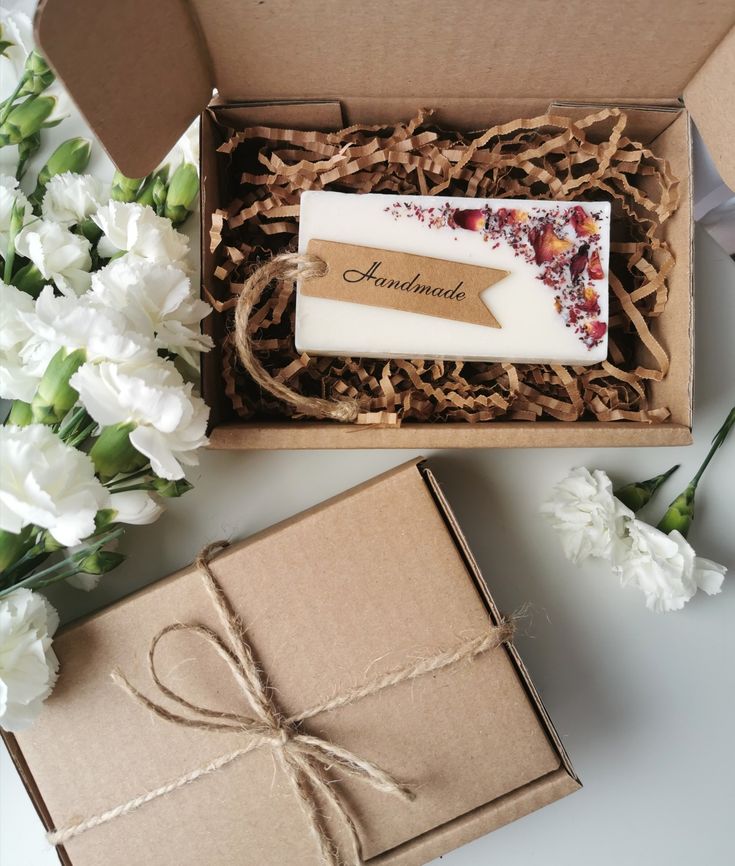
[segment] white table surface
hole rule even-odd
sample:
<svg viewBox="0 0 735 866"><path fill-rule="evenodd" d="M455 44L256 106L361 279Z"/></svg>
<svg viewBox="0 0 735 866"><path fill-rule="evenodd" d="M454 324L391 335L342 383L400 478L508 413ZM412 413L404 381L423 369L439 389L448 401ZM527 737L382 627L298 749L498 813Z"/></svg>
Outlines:
<svg viewBox="0 0 735 866"><path fill-rule="evenodd" d="M647 611L637 591L623 590L602 564L568 565L555 538L538 514L538 506L556 481L574 465L605 468L616 481L649 477L680 461L683 466L659 495L661 508L684 486L707 450L711 436L735 401L735 265L703 230L696 231L696 369L694 447L670 449L494 450L427 452L501 608L510 612L530 601L534 614L517 643L583 782L583 790L440 859L444 866L495 864L563 866L728 866L735 861L735 644L735 437L717 458L699 490L696 525L691 539L698 552L733 568L721 596L698 595L682 612L658 616ZM172 504L155 526L132 528L122 546L130 559L89 595L65 588L50 595L65 621L93 610L188 563L204 543L224 536L245 537L416 455L413 451L357 451L202 453L200 466L189 475L196 489ZM58 861L6 751L0 748L0 866L51 866ZM63 125L61 138L80 133L84 125L76 117ZM99 154L91 167L99 173L109 170Z"/></svg>

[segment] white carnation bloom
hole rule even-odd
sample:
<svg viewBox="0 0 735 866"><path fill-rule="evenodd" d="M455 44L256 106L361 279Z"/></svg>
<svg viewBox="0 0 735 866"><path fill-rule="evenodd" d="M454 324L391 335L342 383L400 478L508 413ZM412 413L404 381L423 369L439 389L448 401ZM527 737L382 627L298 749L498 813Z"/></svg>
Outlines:
<svg viewBox="0 0 735 866"><path fill-rule="evenodd" d="M720 592L726 568L716 563L697 557L692 547L677 530L667 534L635 518L629 525L625 544L619 548L613 562L613 570L620 576L623 586L636 586L644 593L647 607L655 612L667 612L681 609L695 594L699 588L711 595Z"/></svg>
<svg viewBox="0 0 735 866"><path fill-rule="evenodd" d="M23 74L26 58L34 48L33 29L32 21L27 14L16 10L10 11L0 6L0 24L3 34L3 39L12 43L0 59L0 99L4 100L10 95Z"/></svg>
<svg viewBox="0 0 735 866"><path fill-rule="evenodd" d="M211 338L200 332L200 321L212 311L209 305L193 296L189 278L179 267L151 262L134 254L129 253L112 261L92 276L92 295L99 303L125 314L135 332L149 335L157 347L192 359L189 350L198 352L207 350L213 345Z"/></svg>
<svg viewBox="0 0 735 866"><path fill-rule="evenodd" d="M52 637L56 630L59 622L57 613L42 595L20 587L0 600L0 726L8 731L18 731L28 728L39 716L43 702L51 692L57 678L58 662L52 648Z"/></svg>
<svg viewBox="0 0 735 866"><path fill-rule="evenodd" d="M94 420L103 427L132 422L136 425L130 434L130 442L140 452L149 458L154 472L161 477L171 480L181 479L185 474L179 461L191 465L197 464L196 450L208 442L205 436L208 410L203 400L192 394L192 384L185 383L172 362L156 359L145 365L124 365L113 363L83 364L71 378L70 383L79 393L81 401Z"/></svg>
<svg viewBox="0 0 735 866"><path fill-rule="evenodd" d="M53 281L57 288L66 294L74 293L78 295L86 291L90 284L90 271L92 264L90 254L90 243L86 238L73 233L63 226L48 220L34 220L23 229L16 239L15 247L19 254L30 259L45 279Z"/></svg>
<svg viewBox="0 0 735 866"><path fill-rule="evenodd" d="M28 294L0 281L0 398L29 402L33 399L39 379L26 368L21 359L20 352L32 334L21 314L27 316L32 314L34 309L34 301Z"/></svg>
<svg viewBox="0 0 735 866"><path fill-rule="evenodd" d="M89 175L82 175L70 172L54 175L47 184L42 204L43 218L69 227L82 222L97 211L101 205L109 196L99 180Z"/></svg>
<svg viewBox="0 0 735 866"><path fill-rule="evenodd" d="M171 172L175 171L182 163L190 163L198 167L199 163L199 118L196 118L179 140L161 164L161 166L168 165Z"/></svg>
<svg viewBox="0 0 735 866"><path fill-rule="evenodd" d="M111 201L99 210L92 218L104 233L98 244L98 250L103 257L110 257L122 251L131 252L150 261L163 264L182 263L189 251L188 238L174 229L169 220L158 216L152 208L140 204Z"/></svg>
<svg viewBox="0 0 735 866"><path fill-rule="evenodd" d="M590 557L611 558L623 539L627 523L634 517L633 512L613 496L611 481L603 471L595 470L592 474L584 467L572 469L568 476L555 486L552 498L540 508L559 535L565 555L573 562L579 563Z"/></svg>
<svg viewBox="0 0 735 866"><path fill-rule="evenodd" d="M154 354L153 346L144 336L131 331L128 320L119 312L96 304L89 293L79 297L55 296L52 288L47 286L43 289L36 302L33 312L18 314L32 334L20 352L22 361L29 373L41 377L49 363L60 347L70 351L85 349L87 361L104 360L123 361L148 358Z"/></svg>
<svg viewBox="0 0 735 866"><path fill-rule="evenodd" d="M12 211L16 200L23 208L24 212L23 225L33 218L32 207L23 193L16 178L5 175L0 175L0 255L6 257L8 252L9 234Z"/></svg>
<svg viewBox="0 0 735 866"><path fill-rule="evenodd" d="M95 476L94 465L88 455L64 443L46 425L32 424L24 427L10 426L0 427L0 464L3 470L0 474L0 529L17 535L25 526L34 525L47 529L58 542L65 546L75 545L94 532L94 518L98 510L108 506L108 493Z"/></svg>
<svg viewBox="0 0 735 866"><path fill-rule="evenodd" d="M151 495L144 491L139 490L111 493L109 507L115 510L114 522L136 525L143 525L155 522L162 513L164 509Z"/></svg>

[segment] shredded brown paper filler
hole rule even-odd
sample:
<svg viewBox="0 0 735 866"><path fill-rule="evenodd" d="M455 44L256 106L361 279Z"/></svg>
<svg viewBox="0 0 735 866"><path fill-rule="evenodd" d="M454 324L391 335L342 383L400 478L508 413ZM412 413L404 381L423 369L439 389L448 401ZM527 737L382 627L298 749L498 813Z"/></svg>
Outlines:
<svg viewBox="0 0 735 866"><path fill-rule="evenodd" d="M215 277L226 285L225 301L209 298L218 312L228 316L228 336L222 349L225 389L237 414L244 418L308 418L310 402L343 401L358 405L362 423L487 421L498 418L532 421L537 419L662 422L670 415L666 408L650 406L645 382L664 378L669 366L669 356L650 331L650 324L665 308L674 256L662 236L662 227L678 206L678 183L667 162L624 134L627 116L618 109L605 109L579 120L549 114L531 119L521 119L469 135L444 131L431 124L431 112L423 111L407 123L390 127L354 126L332 133L256 127L230 133L218 150L229 157L230 205L213 213L209 240L216 259ZM244 370L235 348L233 316L243 286L260 263L295 247L301 191L322 188L346 192L569 200L608 200L612 202L609 343L608 360L593 367L430 360L378 360L298 354L293 343L295 292L294 280L274 281L253 305L244 327L258 365L281 388L265 388ZM649 367L638 363L642 343L654 361ZM288 402L277 395L285 389L306 399Z"/></svg>

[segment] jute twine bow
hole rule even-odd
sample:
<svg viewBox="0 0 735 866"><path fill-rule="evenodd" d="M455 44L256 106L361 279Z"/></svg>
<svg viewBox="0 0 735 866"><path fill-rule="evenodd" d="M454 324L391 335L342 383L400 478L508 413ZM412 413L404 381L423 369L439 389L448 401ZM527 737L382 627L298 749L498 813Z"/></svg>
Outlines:
<svg viewBox="0 0 735 866"><path fill-rule="evenodd" d="M302 722L319 714L349 705L390 687L475 658L513 639L515 627L511 618L444 652L389 671L290 717L284 717L278 708L248 644L240 621L211 570L210 562L229 542L219 541L204 548L195 561L209 596L217 612L226 639L207 627L195 624L175 623L162 628L152 640L148 655L149 672L156 687L162 695L196 715L182 715L145 696L119 671L113 671L113 680L132 698L160 718L178 725L213 732L241 732L246 740L244 745L137 797L84 820L49 832L47 836L52 845L60 845L87 831L133 811L228 765L259 748L269 748L288 778L301 805L324 866L363 866L362 850L355 823L329 779L329 771L336 767L344 773L361 779L376 789L408 801L415 798L411 791L375 764L322 738L304 733L300 728ZM214 710L190 702L164 684L157 671L155 656L158 645L165 636L176 631L187 631L205 640L226 663L252 710L253 716ZM317 797L329 805L347 831L350 847L346 854L338 849L324 821Z"/></svg>
<svg viewBox="0 0 735 866"><path fill-rule="evenodd" d="M274 378L263 366L254 352L248 326L249 319L263 292L273 280L283 281L300 279L305 280L324 275L328 269L326 263L315 255L290 253L281 253L258 266L243 285L236 304L234 318L235 327L234 340L241 364L255 382L263 389L294 408L296 413L310 417L348 422L357 422L360 414L357 401L349 398L334 400L303 395Z"/></svg>

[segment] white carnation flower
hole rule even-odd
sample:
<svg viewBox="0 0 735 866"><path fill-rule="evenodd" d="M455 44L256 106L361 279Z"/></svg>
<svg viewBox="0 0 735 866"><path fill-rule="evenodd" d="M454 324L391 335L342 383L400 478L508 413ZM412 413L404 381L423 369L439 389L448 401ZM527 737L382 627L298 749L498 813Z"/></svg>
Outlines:
<svg viewBox="0 0 735 866"><path fill-rule="evenodd" d="M169 220L158 216L152 208L136 203L111 201L93 216L94 221L104 233L98 244L98 252L105 257L110 257L122 251L131 252L150 261L163 264L182 263L189 251L188 238L174 229Z"/></svg>
<svg viewBox="0 0 735 866"><path fill-rule="evenodd" d="M70 172L54 175L47 184L42 204L43 218L68 227L82 222L97 211L108 195L101 182L90 175L83 175Z"/></svg>
<svg viewBox="0 0 735 866"><path fill-rule="evenodd" d="M74 545L93 533L97 511L108 506L109 500L108 493L95 476L94 465L88 455L64 443L46 425L32 424L24 427L11 425L0 427L0 464L3 470L0 474L0 529L17 535L25 526L34 525L47 529L58 542L65 546Z"/></svg>
<svg viewBox="0 0 735 866"><path fill-rule="evenodd" d="M681 609L700 589L711 595L720 593L726 568L716 563L697 557L692 547L677 530L667 534L648 524L636 519L628 524L628 532L625 544L619 548L613 560L613 570L620 576L623 586L636 586L644 593L647 607L655 612L667 612Z"/></svg>
<svg viewBox="0 0 735 866"><path fill-rule="evenodd" d="M169 153L160 166L168 165L172 174L181 164L190 163L198 167L199 163L199 118L196 118Z"/></svg>
<svg viewBox="0 0 735 866"><path fill-rule="evenodd" d="M58 626L59 621L57 613L42 595L20 587L0 600L0 726L8 731L20 731L29 727L39 716L43 702L51 692L57 678L58 662L52 648L52 637Z"/></svg>
<svg viewBox="0 0 735 866"><path fill-rule="evenodd" d="M21 359L20 352L32 334L21 314L27 316L32 314L34 309L34 301L28 294L0 281L0 398L29 402L33 399L39 379L26 368Z"/></svg>
<svg viewBox="0 0 735 866"><path fill-rule="evenodd" d="M152 344L143 336L130 330L129 322L121 313L94 303L91 293L78 297L55 296L51 287L47 286L42 290L31 313L19 313L20 319L28 328L32 335L21 350L21 359L29 373L41 377L50 361L61 347L69 351L85 349L87 361L104 360L125 361L138 359L142 360L154 355Z"/></svg>
<svg viewBox="0 0 735 866"><path fill-rule="evenodd" d="M79 393L82 403L96 422L104 427L122 423L132 423L136 425L129 435L131 444L140 452L149 458L154 472L161 477L171 480L181 479L185 474L179 461L191 465L197 464L196 450L208 442L205 436L208 410L203 400L192 394L192 384L185 383L172 362L157 359L145 365L124 365L113 363L83 364L71 378L70 383Z"/></svg>
<svg viewBox="0 0 735 866"><path fill-rule="evenodd" d="M133 525L143 525L155 522L162 513L164 509L151 495L144 491L138 490L110 493L109 507L115 510L116 514L113 518L115 522Z"/></svg>
<svg viewBox="0 0 735 866"><path fill-rule="evenodd" d="M0 99L4 100L10 95L23 74L26 58L34 48L33 29L32 21L27 14L16 10L10 11L0 6L0 23L3 33L3 39L13 43L0 58L1 72L0 79Z"/></svg>
<svg viewBox="0 0 735 866"><path fill-rule="evenodd" d="M92 276L92 296L100 303L124 314L135 331L150 336L158 347L186 357L190 361L195 360L187 350L199 352L207 350L213 345L211 338L200 333L200 321L212 311L209 305L192 296L190 279L179 267L151 262L134 254L129 253L112 261Z"/></svg>
<svg viewBox="0 0 735 866"><path fill-rule="evenodd" d="M12 211L16 200L23 208L24 212L23 225L33 218L32 208L26 197L21 190L15 177L0 174L0 255L6 257L8 252L9 234Z"/></svg>
<svg viewBox="0 0 735 866"><path fill-rule="evenodd" d="M622 541L628 521L634 517L633 512L613 496L611 481L603 471L595 470L592 474L584 467L572 469L569 475L555 486L552 498L540 508L559 535L564 553L572 562L579 563L590 557L611 558Z"/></svg>
<svg viewBox="0 0 735 866"><path fill-rule="evenodd" d="M19 254L30 259L44 278L53 282L59 290L67 294L81 294L89 288L91 267L90 244L86 238L73 233L63 226L48 220L34 220L23 229L16 239L15 246Z"/></svg>

